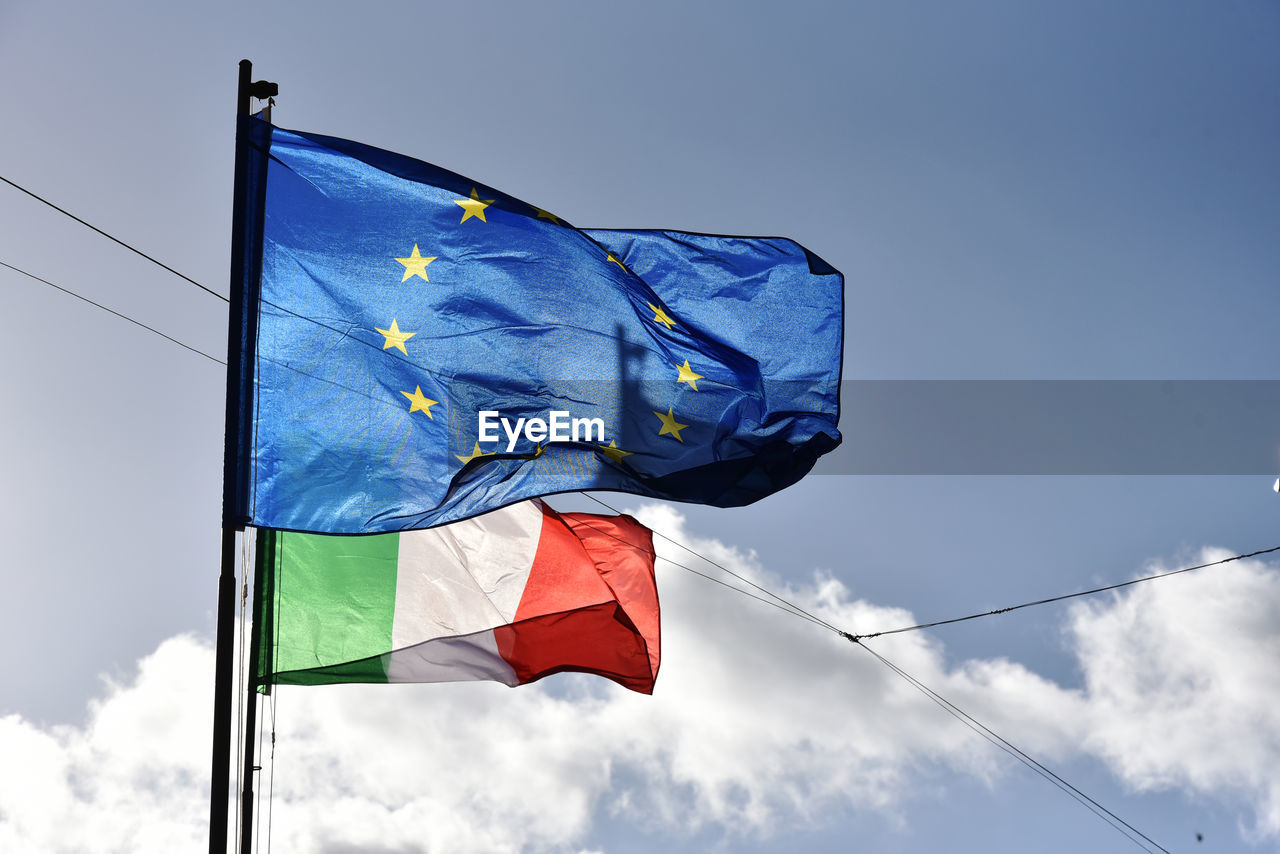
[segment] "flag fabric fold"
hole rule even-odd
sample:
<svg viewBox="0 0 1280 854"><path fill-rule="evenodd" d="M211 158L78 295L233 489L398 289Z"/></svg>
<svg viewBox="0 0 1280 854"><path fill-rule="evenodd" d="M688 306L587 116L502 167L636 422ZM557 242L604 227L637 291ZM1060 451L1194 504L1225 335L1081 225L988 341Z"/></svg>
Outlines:
<svg viewBox="0 0 1280 854"><path fill-rule="evenodd" d="M557 513L538 501L528 501L450 525L408 532L347 537L260 530L259 564L264 580L261 653L258 668L259 684L320 684L354 682L425 682L495 680L514 687L562 671L595 673L641 693L652 693L660 662L659 612L651 533L631 517Z"/></svg>
<svg viewBox="0 0 1280 854"><path fill-rule="evenodd" d="M821 259L787 239L725 237L666 231L577 230L556 215L429 164L349 141L285 130L246 118L247 135L261 164L250 192L262 200L261 275L241 339L256 338L252 384L243 391L251 429L236 451L243 482L229 515L234 522L284 530L343 533L407 530L443 524L540 495L585 489L609 489L720 506L744 505L795 482L838 443L843 278Z"/></svg>

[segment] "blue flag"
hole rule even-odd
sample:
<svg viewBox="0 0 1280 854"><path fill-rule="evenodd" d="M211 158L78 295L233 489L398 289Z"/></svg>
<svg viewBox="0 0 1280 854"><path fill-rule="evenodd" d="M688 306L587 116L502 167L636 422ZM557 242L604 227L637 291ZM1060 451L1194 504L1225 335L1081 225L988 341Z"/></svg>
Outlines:
<svg viewBox="0 0 1280 854"><path fill-rule="evenodd" d="M585 489L606 489L719 506L745 505L795 482L837 444L843 278L836 270L793 241L653 231L579 230L554 214L437 167L350 141L279 129L252 118L243 120L256 165L247 190L256 201L247 227L260 230L261 245L249 247L248 308L241 336L252 355L244 386L245 433L237 450L232 518L255 526L314 532L361 533L423 528L458 520L533 496Z"/></svg>

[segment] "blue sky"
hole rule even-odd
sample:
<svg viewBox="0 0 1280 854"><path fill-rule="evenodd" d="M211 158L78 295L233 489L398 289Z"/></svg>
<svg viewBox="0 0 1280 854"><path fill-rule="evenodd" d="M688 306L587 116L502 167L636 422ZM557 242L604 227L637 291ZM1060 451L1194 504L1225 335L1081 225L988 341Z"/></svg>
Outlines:
<svg viewBox="0 0 1280 854"><path fill-rule="evenodd" d="M1280 7L1258 2L514 4L383 3L370 10L330 4L0 4L1 173L225 294L227 290L236 62L281 85L277 124L354 139L431 161L587 225L791 236L846 274L846 380L1279 380L1280 246ZM451 685L282 695L280 743L297 764L278 766L280 837L298 850L651 850L846 850L1078 850L1134 847L1049 785L970 740L917 694L918 708L847 644L666 567L659 576L672 642L651 702L569 679L517 692ZM0 840L50 850L132 850L129 826L165 823L155 849L204 834L199 774L207 774L205 691L216 589L224 373L220 366L3 268L4 536L0 734L10 755L53 769L26 793L13 771L0 773ZM1156 581L1164 592L1101 599L1092 611L1053 606L938 630L886 651L930 673L1003 733L1171 850L1271 851L1280 843L1280 794L1264 770L1280 764L1280 610L1274 561L1207 588ZM1206 546L1239 553L1280 544L1273 470L1235 476L815 476L748 509L661 508L620 495L611 498L841 620L932 619L993 608L1199 562ZM3 185L0 189L0 260L78 291L216 356L225 350L225 305ZM436 789L416 766L473 778L433 762L452 751L499 765L513 785L495 802ZM383 725L385 793L340 812L351 792L316 784L325 766L360 776L349 742L379 752L375 721ZM77 842L58 829L73 814L95 833ZM609 740L604 713L630 724L624 744ZM671 753L683 732L720 748ZM351 822L307 837L327 811ZM945 443L945 423L903 426ZM553 806L571 817L543 825L529 819ZM157 766L183 783L158 786Z"/></svg>

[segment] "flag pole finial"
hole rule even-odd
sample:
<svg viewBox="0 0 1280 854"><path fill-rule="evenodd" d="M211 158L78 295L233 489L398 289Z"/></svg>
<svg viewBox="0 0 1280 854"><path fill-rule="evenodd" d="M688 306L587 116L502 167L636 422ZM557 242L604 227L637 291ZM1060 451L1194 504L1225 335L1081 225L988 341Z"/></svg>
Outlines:
<svg viewBox="0 0 1280 854"><path fill-rule="evenodd" d="M237 111L239 115L250 115L250 99L255 98L261 100L278 96L279 92L278 84L266 80L252 81L252 62L247 59L242 59L239 64L238 100Z"/></svg>

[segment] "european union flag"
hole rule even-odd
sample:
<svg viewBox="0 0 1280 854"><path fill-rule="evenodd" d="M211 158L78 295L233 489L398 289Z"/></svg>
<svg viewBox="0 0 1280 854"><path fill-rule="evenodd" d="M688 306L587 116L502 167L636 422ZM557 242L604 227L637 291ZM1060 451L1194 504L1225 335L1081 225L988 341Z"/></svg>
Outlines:
<svg viewBox="0 0 1280 854"><path fill-rule="evenodd" d="M791 240L648 231L581 230L544 210L437 167L350 141L279 129L255 119L243 119L254 157L249 226L261 245L250 243L245 342L256 342L245 384L246 430L236 457L240 483L229 515L254 526L314 532L362 533L422 528L451 522L537 495L602 488L725 507L750 503L796 481L841 440L837 429L843 278L835 269Z"/></svg>

